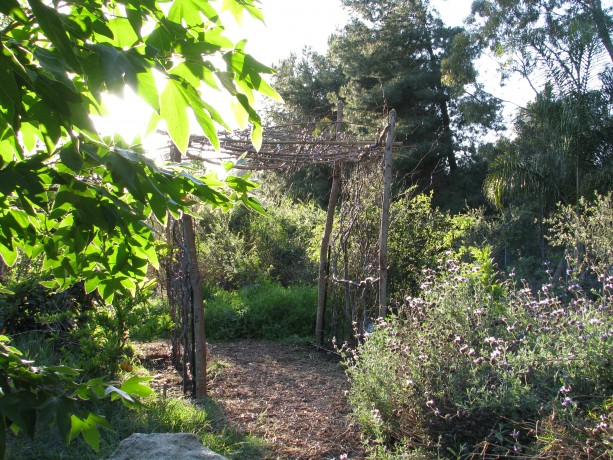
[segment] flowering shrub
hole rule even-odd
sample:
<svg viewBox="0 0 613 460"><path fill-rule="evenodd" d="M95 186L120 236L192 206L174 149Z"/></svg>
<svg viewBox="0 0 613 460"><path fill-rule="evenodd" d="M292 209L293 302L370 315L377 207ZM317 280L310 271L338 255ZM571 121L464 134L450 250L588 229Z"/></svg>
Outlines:
<svg viewBox="0 0 613 460"><path fill-rule="evenodd" d="M575 284L562 291L545 284L537 293L515 280L492 276L488 265L463 265L449 259L438 273L426 272L420 298L406 297L396 314L381 322L357 350L345 352L352 385L349 396L354 408L353 414L373 447L375 458L391 457L394 452L403 456L467 458L478 457L593 458L613 451L613 300L613 276L603 278L599 296L588 295Z"/></svg>

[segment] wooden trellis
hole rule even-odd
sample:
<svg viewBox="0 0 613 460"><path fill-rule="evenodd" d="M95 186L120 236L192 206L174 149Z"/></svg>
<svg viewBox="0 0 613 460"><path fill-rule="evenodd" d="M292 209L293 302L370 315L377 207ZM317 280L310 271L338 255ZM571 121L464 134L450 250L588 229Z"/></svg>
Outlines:
<svg viewBox="0 0 613 460"><path fill-rule="evenodd" d="M235 169L258 170L295 170L310 164L333 164L333 180L327 214L326 225L322 239L320 259L318 301L316 331L316 346L323 347L324 318L327 286L329 279L328 255L334 214L340 192L342 177L342 165L383 159L385 184L383 196L379 256L379 314L384 317L386 310L386 299L387 261L386 251L389 204L389 192L391 180L391 169L392 149L403 144L393 142L395 130L395 110L390 113L388 125L374 141L351 140L343 130L342 105L338 105L338 119L333 122L302 123L265 128L263 133L264 141L260 149L256 150L251 143L249 130L241 130L219 137L219 150L215 149L206 136L191 136L185 158L219 165L232 160ZM203 305L193 305L192 312L202 311ZM194 351L196 355L206 352L196 346Z"/></svg>

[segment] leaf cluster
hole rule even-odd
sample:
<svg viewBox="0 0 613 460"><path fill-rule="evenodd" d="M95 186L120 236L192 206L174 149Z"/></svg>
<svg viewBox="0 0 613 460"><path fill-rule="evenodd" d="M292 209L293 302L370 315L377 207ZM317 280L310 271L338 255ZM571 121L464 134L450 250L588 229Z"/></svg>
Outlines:
<svg viewBox="0 0 613 460"><path fill-rule="evenodd" d="M150 397L154 392L145 384L151 378L145 377L132 377L123 382L119 388L112 385L106 386L101 379L94 379L81 383L75 382L80 371L66 366L36 366L33 361L26 360L18 349L10 345L9 340L6 336L0 336L0 458L4 457L6 442L6 433L9 428L16 434L22 431L32 438L36 429L55 425L63 439L69 442L80 434L92 448L98 450L100 438L99 428L113 430L106 418L90 412L79 413L77 403L84 401L101 399L109 396L111 400L120 400L126 405L133 408L137 403L136 397Z"/></svg>
<svg viewBox="0 0 613 460"><path fill-rule="evenodd" d="M162 167L120 140L100 137L89 115L104 113L104 94L120 92L128 84L153 110L151 129L163 120L172 140L182 152L186 150L190 131L189 111L214 145L218 145L216 126L228 127L217 110L206 102L200 86L229 93L237 103L236 116L252 123L254 144L261 143L261 122L252 107L255 90L272 97L278 96L260 75L272 71L244 52L245 41L235 44L226 37L218 8L208 1L177 0L168 8L155 0L89 1L55 2L53 6L39 0L10 0L0 5L5 24L0 33L0 75L2 79L0 101L0 256L10 267L21 253L30 258L44 257L43 269L52 276L46 284L61 289L80 279L87 278L86 291L98 288L106 300L111 300L114 292L134 293L138 283L144 279L149 264L157 265L149 217L164 222L168 211L176 216L196 199L214 207L227 209L237 200L257 209L258 203L247 195L256 185L246 179L229 177L224 183L211 175L197 177L180 165ZM253 1L225 0L221 7L230 11L239 20L245 13L261 20L261 14Z"/></svg>

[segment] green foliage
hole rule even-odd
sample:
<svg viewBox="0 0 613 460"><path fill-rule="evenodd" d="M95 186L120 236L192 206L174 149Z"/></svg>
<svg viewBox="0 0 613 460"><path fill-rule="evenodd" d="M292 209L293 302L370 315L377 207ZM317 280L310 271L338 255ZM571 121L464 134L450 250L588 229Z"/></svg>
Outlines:
<svg viewBox="0 0 613 460"><path fill-rule="evenodd" d="M610 275L610 270L613 265L613 239L611 232L613 225L613 201L612 194L610 193L604 196L596 195L595 199L588 201L583 197L575 207L559 205L557 211L550 220L551 228L550 240L555 245L567 248L567 260L570 272L576 280L585 273L585 267L592 267L601 281Z"/></svg>
<svg viewBox="0 0 613 460"><path fill-rule="evenodd" d="M152 233L146 219L152 216L164 222L168 210L175 215L191 203L190 195L211 206L228 208L235 199L257 207L247 196L250 189L240 179L231 177L222 183L210 175L196 178L183 169L160 167L121 140L100 138L89 115L104 113L103 95L119 92L128 84L151 108L154 115L150 126L152 130L163 120L172 139L182 152L186 149L190 128L187 114L189 109L206 135L217 145L216 126L227 126L217 111L203 100L199 84L206 83L206 91L222 88L236 100L237 115L253 124L253 144L261 144L261 123L252 106L255 90L272 97L278 97L259 74L272 72L244 52L244 42L234 44L224 36L219 13L209 2L176 2L166 11L154 0L144 3L135 0L111 4L98 0L52 8L39 0L13 0L0 9L5 21L0 57L1 92L0 133L0 256L9 267L14 264L20 252L31 259L43 255L43 271L52 275L45 283L55 288L65 288L79 279L87 279L86 292L97 289L108 302L116 292L133 294L146 275L148 264L157 266ZM225 1L225 6L238 18L243 12L260 17L252 2ZM222 57L225 68L214 65L215 57ZM158 91L156 78L165 80L165 86Z"/></svg>
<svg viewBox="0 0 613 460"><path fill-rule="evenodd" d="M427 458L467 458L473 456L503 456L573 458L607 452L606 436L611 436L610 418L606 410L613 391L610 359L613 349L610 320L613 304L610 289L595 299L574 287L557 294L550 284L536 292L508 281L502 284L492 278L491 267L480 265L461 265L448 260L444 273L427 273L423 283L429 285L420 298L407 297L398 314L378 324L375 330L349 358L350 396L356 421L362 426L370 442L378 446L377 454L395 452L410 456L420 451ZM480 258L487 263L486 253Z"/></svg>
<svg viewBox="0 0 613 460"><path fill-rule="evenodd" d="M509 2L502 0L479 0L473 2L472 14L468 21L472 26L472 32L482 48L487 48L504 64L501 68L503 80L515 71L532 83L536 77L542 81L544 76L548 83L554 84L559 94L583 93L593 84L603 58L613 62L613 49L610 36L611 8L602 8L601 1L533 0L518 2Z"/></svg>
<svg viewBox="0 0 613 460"><path fill-rule="evenodd" d="M270 277L279 281L284 285L312 282L315 278L316 268L308 253L308 248L315 235L319 238L318 226L323 220L323 212L312 204L294 204L282 199L266 206L268 213L264 216L251 213L245 208L236 208L229 214L208 213L202 221L200 226L201 234L199 250L203 275L209 285L220 285L229 289L254 283L263 278Z"/></svg>
<svg viewBox="0 0 613 460"><path fill-rule="evenodd" d="M483 184L485 196L491 203L500 208L505 204L532 201L539 205L541 214L545 215L554 209L554 205L560 201L566 204L576 203L582 196L589 196L596 190L605 190L611 187L610 174L613 163L611 148L613 140L610 134L611 114L610 102L600 92L594 91L557 98L549 87L519 114L515 124L517 138L512 141L502 139L497 142L486 179Z"/></svg>
<svg viewBox="0 0 613 460"><path fill-rule="evenodd" d="M230 292L222 290L215 290L208 297L205 308L206 320L207 338L213 340L230 340L236 338L258 338L272 340L286 339L292 337L303 338L312 336L316 312L314 307L317 302L317 292L316 287L296 285L285 287L269 280L263 280L258 283Z"/></svg>
<svg viewBox="0 0 613 460"><path fill-rule="evenodd" d="M446 252L450 253L460 248L462 240L469 231L473 223L471 216L459 215L453 217L449 214L432 207L432 195L422 194L413 195L414 189L410 189L391 205L391 225L388 245L390 265L390 291L395 295L404 292L415 296L420 288L421 274L425 268L437 266L439 260Z"/></svg>
<svg viewBox="0 0 613 460"><path fill-rule="evenodd" d="M143 342L149 342L161 338L166 338L170 337L173 327L173 323L169 313L168 304L165 299L153 297L149 297L145 302L135 305L131 312L131 320L128 329L130 339Z"/></svg>
<svg viewBox="0 0 613 460"><path fill-rule="evenodd" d="M54 362L61 362L79 368L90 377L115 376L120 364L131 358L130 336L152 339L169 332L171 322L168 313L163 307L152 305L151 284L145 289L139 289L135 297L116 295L112 304L105 304L93 294L85 294L83 283L78 283L62 293L55 293L40 284L38 279L34 278L11 286L13 294L0 295L0 320L3 328L10 334L19 336L19 343L26 342L22 338L34 335L45 341L47 350L45 354L53 357Z"/></svg>
<svg viewBox="0 0 613 460"><path fill-rule="evenodd" d="M49 430L38 430L34 437L26 439L8 434L6 459L20 459L31 458L51 460L59 458L77 458L85 460L108 459L122 440L135 433L186 432L198 435L205 445L231 459L250 458L259 458L264 450L264 441L229 430L219 433L214 432L211 427L213 421L220 417L220 409L209 401L204 405L191 401L175 398L150 398L144 400L136 411L122 405L90 402L91 410L102 415L112 423L112 430L100 431L100 451L95 451L88 447L82 439L77 438L67 446L56 432Z"/></svg>
<svg viewBox="0 0 613 460"><path fill-rule="evenodd" d="M255 90L274 98L279 97L260 75L273 72L244 52L244 40L235 44L224 36L218 6L205 1L180 0L167 7L165 0L87 1L49 5L41 0L11 0L0 3L0 192L0 259L10 267L22 256L31 260L42 260L41 284L60 292L83 280L86 294L97 291L109 306L95 308L89 337L77 337L85 353L96 350L102 341L112 357L125 348L125 331L134 302L126 299L144 287L148 267L159 265L150 218L164 223L169 212L177 216L197 200L211 207L228 209L237 200L257 210L260 204L247 195L256 185L244 178L230 176L223 182L210 174L198 178L177 165L162 167L119 138L101 138L90 116L105 113L104 96L121 92L127 84L152 108L151 131L162 121L178 150L185 152L190 132L189 111L214 146L218 146L217 127L229 127L216 109L203 100L202 83L208 91L221 89L234 98L236 118L251 123L253 144L259 148L263 139L260 119L252 107ZM3 409L0 430L3 445L8 421L31 432L37 411L49 414L43 423L56 421L66 440L82 433L88 444L98 446L98 425L105 425L96 415L78 416L76 406L61 404L62 414L55 419L56 410L41 411L44 403L55 404L55 395L69 395L76 388L80 399L90 398L88 387L75 386L73 373L30 367L7 348L3 380L4 403L23 407L27 421L9 419L12 415ZM22 311L10 323L19 323L21 314L33 313L37 319L56 314L53 297L42 294L38 305L30 304L27 296L15 303ZM222 4L238 21L245 12L261 21L262 17L252 0L227 0ZM127 395L119 390L111 392L112 398ZM99 354L102 365L110 356ZM157 80L165 81L158 89Z"/></svg>
<svg viewBox="0 0 613 460"><path fill-rule="evenodd" d="M34 436L36 429L55 425L62 439L69 442L80 434L95 451L99 448L100 437L99 428L112 429L106 418L91 412L80 410L77 403L81 401L97 400L110 396L111 400L119 399L128 406L133 406L137 403L134 397L148 397L152 390L141 384L150 379L136 377L126 380L119 388L111 385L106 386L100 378L81 383L74 381L80 372L73 368L64 366L36 366L33 361L25 360L18 349L10 345L7 337L0 335L0 458L4 458L7 429L11 429L15 435L23 431L30 437Z"/></svg>

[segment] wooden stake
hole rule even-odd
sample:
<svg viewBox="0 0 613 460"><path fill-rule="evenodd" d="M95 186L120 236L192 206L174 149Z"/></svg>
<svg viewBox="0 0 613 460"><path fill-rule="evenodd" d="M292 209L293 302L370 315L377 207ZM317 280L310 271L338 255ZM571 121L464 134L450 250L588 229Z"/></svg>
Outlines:
<svg viewBox="0 0 613 460"><path fill-rule="evenodd" d="M388 264L387 249L389 226L389 216L392 174L392 154L393 142L395 131L396 111L392 110L389 115L389 127L384 158L384 185L381 220L379 258L379 270L380 274L379 287L379 317L384 318L387 313L387 296Z"/></svg>

